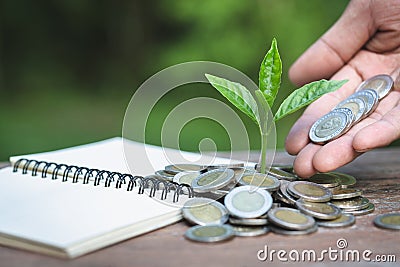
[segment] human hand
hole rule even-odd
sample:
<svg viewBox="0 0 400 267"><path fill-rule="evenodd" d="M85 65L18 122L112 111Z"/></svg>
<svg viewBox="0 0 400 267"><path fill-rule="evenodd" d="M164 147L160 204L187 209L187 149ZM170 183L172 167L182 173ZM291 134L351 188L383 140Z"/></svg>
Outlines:
<svg viewBox="0 0 400 267"><path fill-rule="evenodd" d="M377 1L371 0L353 0L349 4L342 16L335 24L294 63L289 72L290 79L299 86L314 80L325 78L336 80L348 79L350 81L337 91L325 95L310 105L292 128L287 137L285 147L289 154L297 155L294 164L294 169L299 176L308 177L318 172L324 172L331 171L350 162L364 152L379 147L385 146L400 137L400 9L400 1L396 0ZM394 90L381 100L376 110L368 117L356 124L352 129L342 136L324 145L312 144L308 137L309 130L314 122L333 108L341 101L351 95L362 81L377 74L390 74L395 81Z"/></svg>

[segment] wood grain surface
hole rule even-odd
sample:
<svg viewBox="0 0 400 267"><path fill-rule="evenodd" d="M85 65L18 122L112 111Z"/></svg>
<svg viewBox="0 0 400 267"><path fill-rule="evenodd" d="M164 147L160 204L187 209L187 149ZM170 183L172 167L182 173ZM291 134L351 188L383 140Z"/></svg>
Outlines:
<svg viewBox="0 0 400 267"><path fill-rule="evenodd" d="M232 240L221 243L204 244L192 242L185 239L183 235L189 226L183 221L156 231L137 237L72 260L63 260L47 256L6 247L0 247L0 266L39 266L43 267L50 266L202 266L269 266L283 264L274 254L273 261L269 258L264 261L260 261L257 256L258 251L263 250L267 246L269 251L274 250L283 250L289 253L294 249L301 253L305 250L314 250L318 255L324 250L337 250L338 259L332 261L326 253L323 261L311 261L295 262L296 266L331 266L366 265L361 257L360 262L346 261L345 256L340 261L340 254L345 255L350 250L359 252L361 256L366 249L371 251L370 259L374 260L376 255L394 255L397 262L387 263L370 262L377 266L399 266L400 258L400 231L386 230L378 228L373 225L373 220L378 214L392 212L400 212L400 148L387 148L366 153L350 164L338 170L342 172L354 175L357 179L356 188L363 190L364 194L376 207L375 213L357 217L356 224L351 227L331 229L320 227L317 233L305 236L284 236L271 233L257 237L237 237ZM275 162L284 164L293 162L293 157L283 152L278 152L275 157ZM340 238L347 241L347 247L343 249L338 249L337 242ZM251 153L251 159L257 161L258 157L257 153ZM241 153L236 153L233 157L240 158Z"/></svg>

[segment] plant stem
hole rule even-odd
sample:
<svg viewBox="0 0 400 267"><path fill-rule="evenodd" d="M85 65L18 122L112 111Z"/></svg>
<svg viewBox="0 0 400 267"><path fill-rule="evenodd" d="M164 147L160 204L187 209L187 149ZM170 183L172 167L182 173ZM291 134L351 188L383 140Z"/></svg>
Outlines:
<svg viewBox="0 0 400 267"><path fill-rule="evenodd" d="M261 159L260 173L266 174L266 161L267 143L267 133L262 133L261 136L262 141L261 148Z"/></svg>

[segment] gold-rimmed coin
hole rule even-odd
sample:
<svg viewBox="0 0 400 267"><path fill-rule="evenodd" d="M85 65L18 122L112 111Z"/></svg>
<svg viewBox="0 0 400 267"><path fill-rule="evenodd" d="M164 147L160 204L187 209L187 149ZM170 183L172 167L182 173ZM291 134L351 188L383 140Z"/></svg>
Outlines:
<svg viewBox="0 0 400 267"><path fill-rule="evenodd" d="M188 229L185 234L185 237L190 240L198 242L218 242L230 239L234 237L235 233L230 225L226 225L226 224L221 225L217 224L219 225L200 225L194 226Z"/></svg>
<svg viewBox="0 0 400 267"><path fill-rule="evenodd" d="M308 202L301 199L296 201L296 207L301 211L306 214L318 219L325 220L330 220L338 218L342 213L341 209L330 203L329 202L323 203Z"/></svg>
<svg viewBox="0 0 400 267"><path fill-rule="evenodd" d="M337 176L333 175L330 173L317 173L309 178L307 181L319 184L323 186L328 188L332 188L336 187L340 185L340 181L338 177L337 179Z"/></svg>
<svg viewBox="0 0 400 267"><path fill-rule="evenodd" d="M268 212L268 222L283 228L291 230L304 230L313 227L316 221L310 216L302 213L298 210L291 208L286 208L282 207L273 209Z"/></svg>
<svg viewBox="0 0 400 267"><path fill-rule="evenodd" d="M343 210L343 213L355 215L353 216L359 216L366 215L372 213L375 209L375 205L373 203L369 203L366 208L355 210Z"/></svg>
<svg viewBox="0 0 400 267"><path fill-rule="evenodd" d="M236 236L243 237L251 237L263 235L268 233L269 232L269 228L265 226L260 226L256 227L252 226L242 226L234 225L232 227L234 231Z"/></svg>
<svg viewBox="0 0 400 267"><path fill-rule="evenodd" d="M323 227L332 228L347 227L352 225L354 224L356 220L354 215L342 213L341 216L333 220L317 220L318 227L319 226Z"/></svg>
<svg viewBox="0 0 400 267"><path fill-rule="evenodd" d="M280 184L280 181L274 177L266 174L263 174L255 172L253 173L244 173L239 181L240 186L241 185L250 185L261 188L262 189L267 190L270 192L275 191L279 188Z"/></svg>
<svg viewBox="0 0 400 267"><path fill-rule="evenodd" d="M358 189L350 188L335 188L331 190L332 194L332 199L347 199L356 197L362 195L362 191Z"/></svg>
<svg viewBox="0 0 400 267"><path fill-rule="evenodd" d="M347 211L351 211L360 210L367 208L370 203L368 199L364 197L360 196L357 197L349 199L337 200L331 200L331 203L347 212Z"/></svg>
<svg viewBox="0 0 400 267"><path fill-rule="evenodd" d="M219 169L223 169L228 168L233 169L238 168L242 168L244 167L244 163L232 163L230 164L219 164L209 165L206 167L208 170Z"/></svg>
<svg viewBox="0 0 400 267"><path fill-rule="evenodd" d="M385 214L382 214L377 216L374 220L374 224L379 227L382 228L396 230L400 230L400 213L389 213Z"/></svg>
<svg viewBox="0 0 400 267"><path fill-rule="evenodd" d="M229 216L227 210L224 205L214 200L207 198L194 198L187 200L182 208L182 214L185 219L189 222L193 224L203 225L216 224L223 224L228 221Z"/></svg>
<svg viewBox="0 0 400 267"><path fill-rule="evenodd" d="M315 183L303 181L290 182L287 188L288 193L289 193L296 198L301 198L307 201L312 202L326 202L330 200L332 195L329 189L326 188L321 185Z"/></svg>

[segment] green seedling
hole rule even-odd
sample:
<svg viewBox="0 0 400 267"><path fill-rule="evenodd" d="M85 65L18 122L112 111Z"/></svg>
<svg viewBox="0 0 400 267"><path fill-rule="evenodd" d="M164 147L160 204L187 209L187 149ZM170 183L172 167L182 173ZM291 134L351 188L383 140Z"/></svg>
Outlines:
<svg viewBox="0 0 400 267"><path fill-rule="evenodd" d="M266 158L268 127L268 122L265 116L272 107L280 88L282 69L282 64L277 45L276 39L274 37L270 49L266 54L261 64L259 74L259 88L255 92L255 99L252 94L246 87L239 83L233 82L226 79L207 74L206 77L213 87L217 89L223 96L241 111L249 117L258 125L261 137L261 146L260 173L266 173ZM280 105L273 118L275 122L292 113L308 105L326 93L335 91L348 81L346 80L336 81L320 80L305 85L293 91ZM261 113L259 109L263 109Z"/></svg>

